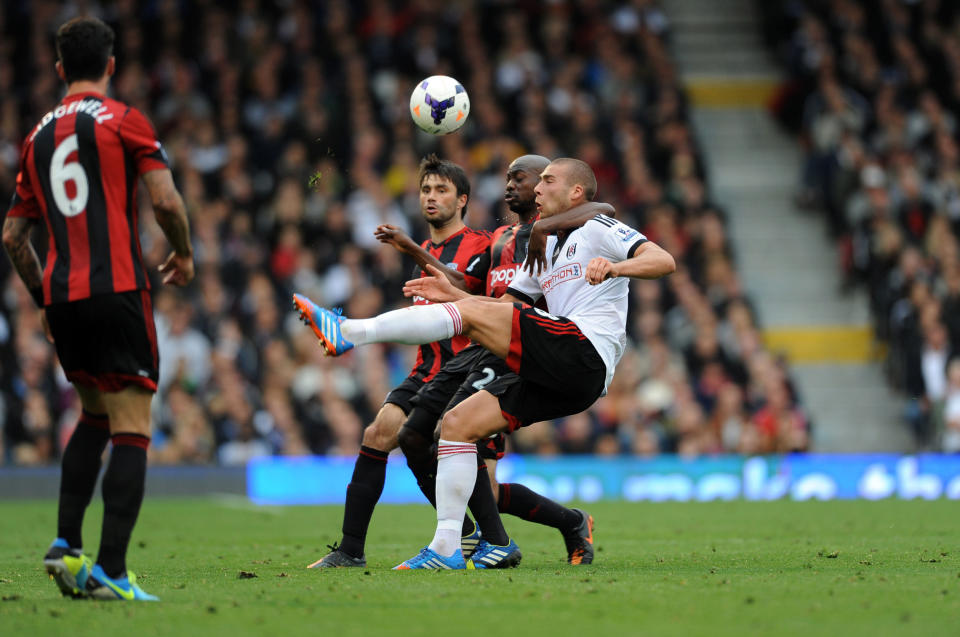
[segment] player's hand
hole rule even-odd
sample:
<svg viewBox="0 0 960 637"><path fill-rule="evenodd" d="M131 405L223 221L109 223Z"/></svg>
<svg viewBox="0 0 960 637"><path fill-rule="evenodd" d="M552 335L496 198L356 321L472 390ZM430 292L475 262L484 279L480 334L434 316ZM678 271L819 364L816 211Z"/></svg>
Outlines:
<svg viewBox="0 0 960 637"><path fill-rule="evenodd" d="M523 265L523 269L528 272L531 276L535 276L546 269L546 251L547 235L541 228L540 224L535 222L532 227L528 243L526 260Z"/></svg>
<svg viewBox="0 0 960 637"><path fill-rule="evenodd" d="M437 303L457 301L460 297L462 292L452 285L440 270L429 264L425 266L430 276L410 280L405 283L403 289L404 295L408 297L419 296L429 301Z"/></svg>
<svg viewBox="0 0 960 637"><path fill-rule="evenodd" d="M615 264L602 257L596 257L588 263L586 270L586 279L589 284L594 285L598 284L609 278L618 276Z"/></svg>
<svg viewBox="0 0 960 637"><path fill-rule="evenodd" d="M47 320L45 309L41 307L40 312L40 318L41 322L45 335L45 336L49 343L54 344L54 339Z"/></svg>
<svg viewBox="0 0 960 637"><path fill-rule="evenodd" d="M158 267L159 272L165 274L162 283L182 287L188 284L194 277L194 264L192 256L187 256L179 255L175 251L170 253L165 262Z"/></svg>
<svg viewBox="0 0 960 637"><path fill-rule="evenodd" d="M397 227L390 224L381 224L375 230L374 235L376 239L382 243L390 244L399 251L410 255L417 245L407 234Z"/></svg>

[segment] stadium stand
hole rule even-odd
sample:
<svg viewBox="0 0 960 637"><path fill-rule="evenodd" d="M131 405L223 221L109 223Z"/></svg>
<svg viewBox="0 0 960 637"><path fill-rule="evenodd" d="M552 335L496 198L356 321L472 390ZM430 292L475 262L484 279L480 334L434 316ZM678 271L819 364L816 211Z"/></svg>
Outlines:
<svg viewBox="0 0 960 637"><path fill-rule="evenodd" d="M840 250L844 284L867 288L876 337L887 345L886 369L890 384L910 398L904 417L922 448L960 452L960 364L954 359L960 345L960 264L957 239L960 228L960 150L956 115L960 106L960 40L956 29L960 8L956 3L931 1L917 2L839 0L763 3L768 43L782 43L779 53L790 74L773 106L782 123L799 133L807 155L797 200L804 206L823 211Z"/></svg>
<svg viewBox="0 0 960 637"><path fill-rule="evenodd" d="M529 3L507 12L497 2L273 2L237 2L76 3L67 6L101 16L117 31L115 94L150 115L166 148L190 212L198 270L197 281L185 293L153 285L162 363L151 462L236 465L263 454L356 454L363 422L370 421L384 395L410 370L412 347L368 347L341 359L325 359L311 332L298 324L287 303L292 290L303 292L326 305L344 305L349 316L368 316L404 303L400 290L413 265L373 239L374 227L387 221L423 238L414 180L420 156L434 150L466 167L474 185L467 224L490 229L507 220L502 195L506 165L523 152L581 157L596 170L600 199L614 204L620 216L671 252L682 268L663 282L636 282L631 290L630 345L608 394L584 414L512 435L511 449L528 453L660 454L762 453L806 450L810 426L784 363L764 348L750 303L741 288L722 210L710 200L707 176L687 114L686 97L668 53L669 22L655 1ZM0 462L16 465L47 464L59 455L79 406L46 341L30 298L4 258L0 264L0 416L3 434ZM0 16L0 194L7 202L13 190L20 140L60 96L51 46L52 28L70 16L59 2L4 3ZM439 72L460 78L472 96L472 116L463 132L437 139L416 132L407 113L408 92L417 80ZM147 263L162 262L167 246L154 223L141 224Z"/></svg>

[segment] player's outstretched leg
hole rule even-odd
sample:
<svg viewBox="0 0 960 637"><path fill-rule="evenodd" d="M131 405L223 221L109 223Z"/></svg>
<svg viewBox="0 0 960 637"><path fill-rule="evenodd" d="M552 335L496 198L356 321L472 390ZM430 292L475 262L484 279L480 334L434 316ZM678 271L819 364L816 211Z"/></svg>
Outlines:
<svg viewBox="0 0 960 637"><path fill-rule="evenodd" d="M594 557L593 534L593 517L581 510L568 508L535 492L520 484L499 484L498 505L500 512L510 514L526 520L558 529L563 537L567 552L567 562L575 565L590 564Z"/></svg>
<svg viewBox="0 0 960 637"><path fill-rule="evenodd" d="M338 356L358 345L381 342L388 342L412 345L420 345L450 338L463 331L463 320L455 304L447 303L414 306L389 312L367 319L346 319L337 311L328 310L318 306L303 295L295 294L292 300L302 319L312 329L321 342L328 355Z"/></svg>

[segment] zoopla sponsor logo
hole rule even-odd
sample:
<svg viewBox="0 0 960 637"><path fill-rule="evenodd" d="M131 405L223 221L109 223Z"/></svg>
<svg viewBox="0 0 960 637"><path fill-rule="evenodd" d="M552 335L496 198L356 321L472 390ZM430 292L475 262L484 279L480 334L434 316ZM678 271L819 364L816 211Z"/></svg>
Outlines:
<svg viewBox="0 0 960 637"><path fill-rule="evenodd" d="M504 267L493 270L490 274L490 283L511 283L518 273L521 266L517 265Z"/></svg>

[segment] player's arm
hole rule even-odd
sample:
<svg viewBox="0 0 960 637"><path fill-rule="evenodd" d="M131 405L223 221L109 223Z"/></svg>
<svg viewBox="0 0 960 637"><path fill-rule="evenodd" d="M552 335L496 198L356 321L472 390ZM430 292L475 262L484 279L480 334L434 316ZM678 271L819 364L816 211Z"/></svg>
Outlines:
<svg viewBox="0 0 960 637"><path fill-rule="evenodd" d="M27 217L10 216L9 213L3 224L2 237L4 248L13 266L38 306L43 309L42 272L42 266L30 239L31 232L37 221Z"/></svg>
<svg viewBox="0 0 960 637"><path fill-rule="evenodd" d="M595 285L609 278L618 277L627 277L645 279L655 279L676 271L676 264L673 256L656 244L650 241L642 241L632 249L630 258L617 262L612 262L603 257L597 257L591 260L586 269L586 279L591 285Z"/></svg>
<svg viewBox="0 0 960 637"><path fill-rule="evenodd" d="M482 295L473 295L465 290L456 287L444 276L442 270L428 263L424 268L429 276L410 280L405 283L403 289L404 295L408 297L419 296L434 303L453 302L468 297L487 302L516 302L514 298L505 299L506 295L499 298L495 298Z"/></svg>
<svg viewBox="0 0 960 637"><path fill-rule="evenodd" d="M159 271L165 274L162 283L183 286L190 282L194 276L193 253L188 220L183 199L174 184L170 169L157 169L144 173L143 177L152 203L156 220L173 249L164 263L159 267Z"/></svg>
<svg viewBox="0 0 960 637"><path fill-rule="evenodd" d="M602 214L613 217L616 211L611 205L601 202L586 202L571 209L550 217L538 219L532 227L527 250L527 256L522 268L532 274L542 272L546 267L546 237L560 231L578 228L598 214Z"/></svg>
<svg viewBox="0 0 960 637"><path fill-rule="evenodd" d="M389 244L399 251L412 257L419 267L426 271L428 265L442 273L453 286L463 291L467 290L465 275L461 272L442 263L421 246L414 241L405 233L394 225L384 224L377 227L374 233L376 239L381 242Z"/></svg>

